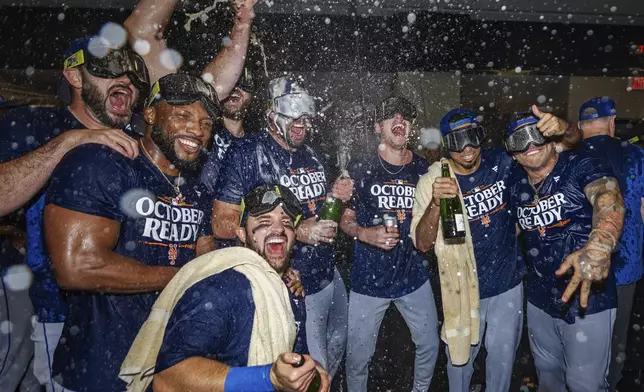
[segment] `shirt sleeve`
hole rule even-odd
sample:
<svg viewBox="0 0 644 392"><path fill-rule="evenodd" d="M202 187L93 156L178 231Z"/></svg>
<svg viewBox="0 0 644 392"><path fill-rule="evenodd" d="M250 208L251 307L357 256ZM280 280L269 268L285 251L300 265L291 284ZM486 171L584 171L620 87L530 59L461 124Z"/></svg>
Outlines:
<svg viewBox="0 0 644 392"><path fill-rule="evenodd" d="M249 174L245 172L245 168L253 165L246 159L241 143L233 142L225 155L221 165L214 194L215 199L229 204L240 205L243 198L247 192L245 185L247 183Z"/></svg>
<svg viewBox="0 0 644 392"><path fill-rule="evenodd" d="M607 177L616 177L608 162L597 158L586 156L584 156L579 158L573 168L571 174L577 181L581 189L584 190L587 185L599 179Z"/></svg>
<svg viewBox="0 0 644 392"><path fill-rule="evenodd" d="M56 136L53 129L45 135L45 131L35 124L36 111L28 107L25 108L18 108L10 111L0 118L0 162L6 162L20 157L38 148L52 138Z"/></svg>
<svg viewBox="0 0 644 392"><path fill-rule="evenodd" d="M248 303L249 296L238 295L243 288L238 286L246 284L246 289L250 291L250 282L244 277L240 277L225 272L205 279L194 285L184 293L177 303L168 321L154 372L158 373L175 365L191 357L201 357L216 360L227 354L231 334L239 330L235 324L245 322L233 316L243 314L249 315L251 326L254 309ZM231 278L235 285L234 297L225 294L230 290Z"/></svg>
<svg viewBox="0 0 644 392"><path fill-rule="evenodd" d="M96 144L87 144L74 149L66 155L53 172L47 195L47 204L54 204L67 209L102 217L122 222L126 219L126 211L135 211L132 203L138 198L133 185L134 174L132 168L123 156L107 147Z"/></svg>
<svg viewBox="0 0 644 392"><path fill-rule="evenodd" d="M412 213L412 218L410 230L410 235L413 243L416 245L416 229L421 219L429 205L432 199L432 185L436 176L432 170L438 163L434 163L429 169L428 172L421 177L416 187L414 202ZM438 165L440 165L439 161Z"/></svg>

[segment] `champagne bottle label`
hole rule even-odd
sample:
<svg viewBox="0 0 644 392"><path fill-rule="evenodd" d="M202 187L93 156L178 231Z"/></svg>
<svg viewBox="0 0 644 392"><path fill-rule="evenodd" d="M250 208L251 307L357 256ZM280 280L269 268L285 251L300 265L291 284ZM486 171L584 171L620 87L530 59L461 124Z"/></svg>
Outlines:
<svg viewBox="0 0 644 392"><path fill-rule="evenodd" d="M455 220L456 230L459 232L463 232L465 231L464 218L462 214L455 214Z"/></svg>

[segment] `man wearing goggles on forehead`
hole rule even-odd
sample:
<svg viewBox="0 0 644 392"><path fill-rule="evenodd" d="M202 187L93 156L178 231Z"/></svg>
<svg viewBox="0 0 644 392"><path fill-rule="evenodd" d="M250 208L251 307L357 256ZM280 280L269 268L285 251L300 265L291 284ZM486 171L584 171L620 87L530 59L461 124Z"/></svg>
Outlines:
<svg viewBox="0 0 644 392"><path fill-rule="evenodd" d="M234 238L243 195L257 185L271 183L278 183L289 188L296 195L304 211L304 219L297 229L297 241L293 256L293 268L299 271L306 291L307 325L307 338L312 357L321 363L332 376L342 357L346 340L347 316L346 289L339 273L333 264L335 249L333 244L337 226L336 222L325 220L318 221L317 217L328 194L345 201L350 199L353 187L352 180L337 179L331 188L322 158L304 142L311 127L311 120L316 114L313 98L296 78L288 76L274 79L269 83L269 105L266 113L267 131L252 134L231 144L222 164L215 192L215 201L213 205L213 229L217 240Z"/></svg>
<svg viewBox="0 0 644 392"><path fill-rule="evenodd" d="M95 144L76 148L66 155L54 172L48 192L43 224L47 246L59 285L66 290L66 316L61 338L53 358L53 378L68 391L113 391L125 389L125 384L118 379L118 369L139 329L147 317L157 296L181 266L197 256L213 249L210 220L212 201L198 176L211 135L213 119L220 114L213 88L197 77L184 74L169 74L154 84L144 112L146 131L139 141L140 156L133 160L124 158L116 152ZM104 355L107 346L111 355Z"/></svg>
<svg viewBox="0 0 644 392"><path fill-rule="evenodd" d="M296 229L302 216L300 202L287 187L279 185L260 185L245 195L242 202L241 221L237 221L237 235L243 246L211 252L185 265L162 293L154 306L156 313L163 313L162 318L151 316L141 329L121 369L121 377L129 382L129 391L145 391L151 382L155 390L188 391L205 390L234 392L239 391L305 391L319 371L321 384L320 391L329 392L329 379L327 374L307 353L305 319L305 303L290 293L285 284L292 249L295 243Z"/></svg>
<svg viewBox="0 0 644 392"><path fill-rule="evenodd" d="M611 254L615 249L622 230L624 211L624 204L619 187L608 164L596 158L571 152L558 153L551 139L542 135L538 130L539 119L531 112L517 114L504 136L505 147L519 165L513 173L509 188L511 213L518 221L524 239L528 269L527 290L527 319L530 343L539 379L539 390L562 391L567 387L571 391L606 391L613 323L615 319L616 294L615 279L611 270Z"/></svg>
<svg viewBox="0 0 644 392"><path fill-rule="evenodd" d="M133 109L141 96L145 96L149 88L147 71L140 57L128 48L111 48L100 37L76 39L64 53L62 58L63 74L60 79L58 93L66 107L38 108L24 107L16 109L4 115L0 121L0 162L0 170L3 180L0 186L0 193L5 201L0 208L0 216L27 205L27 262L34 274L34 281L30 293L37 319L32 337L35 343L35 375L48 391L53 390L51 372L51 360L62 330L65 313L65 306L59 293L44 244L42 221L45 200L44 189L53 170L63 157L76 146L92 143L105 145L130 159L135 159L139 153L137 142L120 129L130 122Z"/></svg>
<svg viewBox="0 0 644 392"><path fill-rule="evenodd" d="M400 97L390 97L375 107L375 131L380 139L380 144L371 158L364 162L356 162L350 170L354 177L359 179L354 196L344 212L341 222L341 228L348 236L356 238L350 284L349 327L347 349L347 388L353 392L367 392L369 363L376 347L378 332L385 313L392 302L406 320L416 347L413 391L427 391L430 385L439 348L437 315L428 273L424 265L424 257L416 251L409 237L413 199L416 184L427 169L427 162L407 148L408 140L416 115L416 109L409 101Z"/></svg>
<svg viewBox="0 0 644 392"><path fill-rule="evenodd" d="M479 289L480 336L474 338L478 343L466 348L470 353L463 358L452 358L453 353L448 345L448 371L450 392L468 391L473 371L473 364L479 351L481 342L485 341L487 354L486 385L492 391L509 391L515 355L521 336L523 315L521 311L523 298L522 278L525 270L516 238L515 221L509 216L508 199L509 175L513 166L512 160L502 148L481 148L486 136L485 131L478 118L470 109L453 109L442 118L440 125L443 149L447 151L449 165L454 175L448 178L441 177L439 161L419 183L415 202L412 238L420 250L427 251L433 248L439 234L440 200L462 196L465 215L469 223ZM539 125L538 134L570 134L566 140L579 136L574 130L567 132L568 124L551 115L539 113L543 120ZM435 249L440 261L446 257L442 246Z"/></svg>

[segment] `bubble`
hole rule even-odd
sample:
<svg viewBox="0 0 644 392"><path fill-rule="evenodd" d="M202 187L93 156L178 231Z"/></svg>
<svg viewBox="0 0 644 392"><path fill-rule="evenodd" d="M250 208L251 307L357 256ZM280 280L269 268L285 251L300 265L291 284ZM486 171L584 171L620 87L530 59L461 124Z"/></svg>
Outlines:
<svg viewBox="0 0 644 392"><path fill-rule="evenodd" d="M33 66L28 66L25 70L25 72L26 76L30 77L34 74L35 70Z"/></svg>
<svg viewBox="0 0 644 392"><path fill-rule="evenodd" d="M104 57L110 49L109 45L109 41L101 36L97 37L92 37L89 42L87 48L90 53L95 57L100 58Z"/></svg>
<svg viewBox="0 0 644 392"><path fill-rule="evenodd" d="M136 242L134 241L127 241L125 245L125 249L129 251L134 251L132 250L136 249Z"/></svg>
<svg viewBox="0 0 644 392"><path fill-rule="evenodd" d="M489 81L488 84L489 87L493 87L495 85L494 81Z"/></svg>
<svg viewBox="0 0 644 392"><path fill-rule="evenodd" d="M633 328L634 331L639 332L641 330L641 326L638 324L633 324L632 328Z"/></svg>
<svg viewBox="0 0 644 392"><path fill-rule="evenodd" d="M626 354L623 352L619 352L615 359L616 362L621 364L622 363L626 360Z"/></svg>
<svg viewBox="0 0 644 392"><path fill-rule="evenodd" d="M317 5L315 6L314 7L314 11L319 12L321 11L321 8Z"/></svg>
<svg viewBox="0 0 644 392"><path fill-rule="evenodd" d="M160 55L160 62L166 69L171 70L175 70L180 68L182 64L183 60L181 54L177 51L173 49L165 49Z"/></svg>
<svg viewBox="0 0 644 392"><path fill-rule="evenodd" d="M407 20L409 24L411 24L415 23L416 19L416 14L412 12L407 15Z"/></svg>
<svg viewBox="0 0 644 392"><path fill-rule="evenodd" d="M544 18L543 14L542 16L541 14L539 17L540 20L543 20Z"/></svg>
<svg viewBox="0 0 644 392"><path fill-rule="evenodd" d="M462 275L460 271L458 271L457 274L457 276L461 277L460 276Z"/></svg>
<svg viewBox="0 0 644 392"><path fill-rule="evenodd" d="M495 103L494 102L490 102L488 106L491 108L494 108L495 107Z"/></svg>
<svg viewBox="0 0 644 392"><path fill-rule="evenodd" d="M430 149L438 148L440 146L442 137L441 132L437 128L428 128L420 128L420 144L424 147Z"/></svg>
<svg viewBox="0 0 644 392"><path fill-rule="evenodd" d="M521 201L526 201L530 199L532 197L527 193L522 193L520 196Z"/></svg>
<svg viewBox="0 0 644 392"><path fill-rule="evenodd" d="M517 73L520 73L522 70L523 69L519 66L518 65L515 69L516 74Z"/></svg>
<svg viewBox="0 0 644 392"><path fill-rule="evenodd" d="M470 177L469 180L470 182L474 182L475 180L475 178L474 177Z"/></svg>
<svg viewBox="0 0 644 392"><path fill-rule="evenodd" d="M482 106L480 106L479 109L479 111L484 111L484 107Z"/></svg>
<svg viewBox="0 0 644 392"><path fill-rule="evenodd" d="M133 50L137 53L142 56L149 54L151 47L150 43L146 40L142 39L136 39L133 45Z"/></svg>
<svg viewBox="0 0 644 392"><path fill-rule="evenodd" d="M538 256L539 252L539 250L535 248L533 248L529 250L529 254L534 257Z"/></svg>
<svg viewBox="0 0 644 392"><path fill-rule="evenodd" d="M613 49L612 45L607 45L604 47L604 51L607 53L609 53L613 51Z"/></svg>
<svg viewBox="0 0 644 392"><path fill-rule="evenodd" d="M65 15L64 13L60 13L57 15L57 19L60 21L63 21L65 19Z"/></svg>
<svg viewBox="0 0 644 392"><path fill-rule="evenodd" d="M539 97L538 95L537 102L541 104L545 103L547 99L545 95L540 95Z"/></svg>
<svg viewBox="0 0 644 392"><path fill-rule="evenodd" d="M557 34L557 30L553 29L551 32L552 35L556 35Z"/></svg>
<svg viewBox="0 0 644 392"><path fill-rule="evenodd" d="M75 325L71 326L69 331L72 336L73 336L77 335L80 331L80 330L79 326Z"/></svg>
<svg viewBox="0 0 644 392"><path fill-rule="evenodd" d="M230 47L233 43L232 39L230 37L226 36L222 38L222 45L225 47Z"/></svg>
<svg viewBox="0 0 644 392"><path fill-rule="evenodd" d="M330 18L326 17L328 18L325 18L324 23L325 21L325 24L329 25L331 22Z"/></svg>
<svg viewBox="0 0 644 392"><path fill-rule="evenodd" d="M210 72L206 72L201 75L202 80L209 84L210 84L214 81L214 77Z"/></svg>
<svg viewBox="0 0 644 392"><path fill-rule="evenodd" d="M490 61L491 62L488 62L486 66L491 68L492 67L494 66L494 62Z"/></svg>
<svg viewBox="0 0 644 392"><path fill-rule="evenodd" d="M14 150L18 149L18 143L16 142L12 142L11 144L11 148Z"/></svg>
<svg viewBox="0 0 644 392"><path fill-rule="evenodd" d="M380 151L384 151L386 148L385 144L381 143L380 143L378 147L378 148Z"/></svg>
<svg viewBox="0 0 644 392"><path fill-rule="evenodd" d="M573 15L572 14L568 14L567 17L568 19L572 19L573 17Z"/></svg>
<svg viewBox="0 0 644 392"><path fill-rule="evenodd" d="M402 32L405 33L407 33L409 31L409 27L407 26L403 26L402 28Z"/></svg>
<svg viewBox="0 0 644 392"><path fill-rule="evenodd" d="M355 32L354 30L354 36L358 36L359 34L360 33L356 30Z"/></svg>
<svg viewBox="0 0 644 392"><path fill-rule="evenodd" d="M5 320L0 323L0 333L5 334L5 335L10 334L13 330L14 325L13 324L11 321Z"/></svg>
<svg viewBox="0 0 644 392"><path fill-rule="evenodd" d="M460 76L461 75L461 71L460 70L456 70L455 72L455 76Z"/></svg>
<svg viewBox="0 0 644 392"><path fill-rule="evenodd" d="M29 267L25 264L19 264L17 265L11 266L7 269L3 280L8 289L12 291L20 291L28 289L30 286L33 278L32 273Z"/></svg>
<svg viewBox="0 0 644 392"><path fill-rule="evenodd" d="M611 12L615 12L617 11L617 7L616 6L612 6L610 9Z"/></svg>
<svg viewBox="0 0 644 392"><path fill-rule="evenodd" d="M119 203L121 212L122 212L129 217L136 219L140 218L144 214L148 215L152 213L151 209L156 201L156 196L151 192L145 189L135 188L124 193ZM137 212L137 201L139 204L139 209L141 213Z"/></svg>
<svg viewBox="0 0 644 392"><path fill-rule="evenodd" d="M592 36L594 33L594 31L592 30L588 30L587 33L588 36Z"/></svg>
<svg viewBox="0 0 644 392"><path fill-rule="evenodd" d="M503 93L507 94L509 92L509 88L508 86L504 86L502 90L503 92Z"/></svg>
<svg viewBox="0 0 644 392"><path fill-rule="evenodd" d="M126 44L127 37L127 33L123 26L119 24L111 22L107 22L101 29L100 32L100 36L107 41L110 48L120 48Z"/></svg>
<svg viewBox="0 0 644 392"><path fill-rule="evenodd" d="M505 5L501 7L501 11L506 11L507 7Z"/></svg>
<svg viewBox="0 0 644 392"><path fill-rule="evenodd" d="M449 37L448 36L444 36L443 39L446 43L449 39Z"/></svg>
<svg viewBox="0 0 644 392"><path fill-rule="evenodd" d="M212 310L213 306L212 302L206 302L208 303L204 304L204 309L207 310Z"/></svg>
<svg viewBox="0 0 644 392"><path fill-rule="evenodd" d="M583 343L587 342L588 338L583 331L580 331L576 333L576 338L578 342Z"/></svg>
<svg viewBox="0 0 644 392"><path fill-rule="evenodd" d="M628 92L631 92L632 91L632 87L630 86L626 88L627 93Z"/></svg>

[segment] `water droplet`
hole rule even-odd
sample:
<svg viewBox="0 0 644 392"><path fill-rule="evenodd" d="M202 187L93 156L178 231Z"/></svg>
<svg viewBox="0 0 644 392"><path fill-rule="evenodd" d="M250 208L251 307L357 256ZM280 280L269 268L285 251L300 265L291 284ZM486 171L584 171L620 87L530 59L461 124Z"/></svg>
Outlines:
<svg viewBox="0 0 644 392"><path fill-rule="evenodd" d="M380 143L378 147L378 148L380 151L384 151L386 148L385 144L381 143Z"/></svg>
<svg viewBox="0 0 644 392"><path fill-rule="evenodd" d="M516 74L517 73L520 73L522 70L523 69L519 66L518 65L515 69Z"/></svg>
<svg viewBox="0 0 644 392"><path fill-rule="evenodd" d="M132 250L136 249L136 242L134 241L127 241L125 245L125 249L129 251L134 251Z"/></svg>
<svg viewBox="0 0 644 392"><path fill-rule="evenodd" d="M212 302L206 302L208 303L204 304L204 309L207 310L212 310L213 306Z"/></svg>
<svg viewBox="0 0 644 392"><path fill-rule="evenodd" d="M632 328L634 329L632 330L639 332L641 330L641 326L638 324L633 324Z"/></svg>
<svg viewBox="0 0 644 392"><path fill-rule="evenodd" d="M5 320L0 323L0 333L5 334L5 335L10 334L13 330L13 324L11 321Z"/></svg>
<svg viewBox="0 0 644 392"><path fill-rule="evenodd" d="M181 54L177 51L173 49L165 49L160 55L160 62L166 69L171 70L175 70L180 68L182 64L183 60Z"/></svg>
<svg viewBox="0 0 644 392"><path fill-rule="evenodd" d="M407 15L407 20L409 24L411 24L415 23L416 19L416 14L412 12Z"/></svg>
<svg viewBox="0 0 644 392"><path fill-rule="evenodd" d="M201 77L206 83L210 84L214 81L214 77L211 73L207 72L205 72Z"/></svg>
<svg viewBox="0 0 644 392"><path fill-rule="evenodd" d="M8 289L12 291L20 291L28 289L30 287L32 280L32 273L30 269L27 265L23 264L17 264L19 265L10 266L7 270L3 280Z"/></svg>
<svg viewBox="0 0 644 392"><path fill-rule="evenodd" d="M504 5L504 6L501 7L501 10L504 11L508 8Z"/></svg>
<svg viewBox="0 0 644 392"><path fill-rule="evenodd" d="M612 6L610 9L611 12L615 12L617 11L617 7L616 6Z"/></svg>
<svg viewBox="0 0 644 392"><path fill-rule="evenodd" d="M547 99L545 95L540 95L539 97L538 95L537 102L541 104L545 103Z"/></svg>
<svg viewBox="0 0 644 392"><path fill-rule="evenodd" d="M402 28L402 32L405 33L407 33L409 31L409 27L407 26L403 26Z"/></svg>
<svg viewBox="0 0 644 392"><path fill-rule="evenodd" d="M57 15L57 19L60 21L63 21L65 19L65 15L64 13L60 13Z"/></svg>
<svg viewBox="0 0 644 392"><path fill-rule="evenodd" d="M123 26L119 24L111 22L107 22L101 29L100 32L100 36L106 40L110 48L120 48L126 44L127 37L127 33Z"/></svg>
<svg viewBox="0 0 644 392"><path fill-rule="evenodd" d="M325 24L329 25L331 22L330 18L326 17L324 23L325 21Z"/></svg>
<svg viewBox="0 0 644 392"><path fill-rule="evenodd" d="M592 36L594 33L594 31L592 30L588 30L587 33L588 36Z"/></svg>
<svg viewBox="0 0 644 392"><path fill-rule="evenodd" d="M578 342L583 343L587 342L588 338L583 331L578 331L576 335L576 340L577 338Z"/></svg>
<svg viewBox="0 0 644 392"><path fill-rule="evenodd" d="M495 85L494 81L489 81L488 84L489 87L493 87Z"/></svg>
<svg viewBox="0 0 644 392"><path fill-rule="evenodd" d="M72 336L73 336L77 335L80 331L80 330L79 326L75 325L71 326L69 331Z"/></svg>
<svg viewBox="0 0 644 392"><path fill-rule="evenodd" d="M136 39L133 45L133 50L140 55L143 56L147 55L150 51L151 47L150 43L146 40L142 39Z"/></svg>
<svg viewBox="0 0 644 392"><path fill-rule="evenodd" d="M538 256L539 252L539 250L535 248L533 248L529 250L529 254L534 257Z"/></svg>

